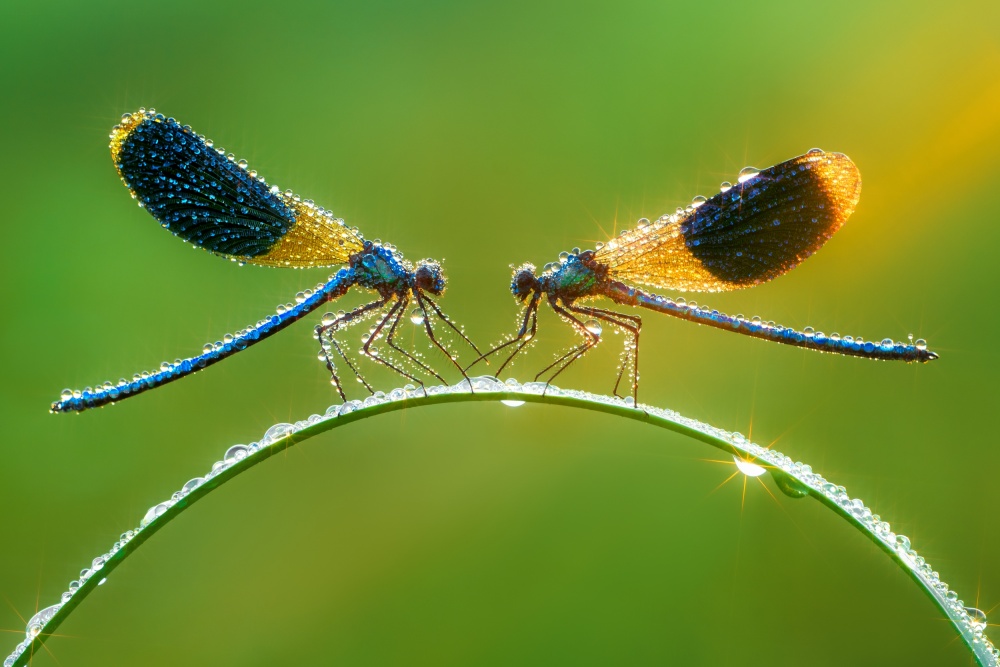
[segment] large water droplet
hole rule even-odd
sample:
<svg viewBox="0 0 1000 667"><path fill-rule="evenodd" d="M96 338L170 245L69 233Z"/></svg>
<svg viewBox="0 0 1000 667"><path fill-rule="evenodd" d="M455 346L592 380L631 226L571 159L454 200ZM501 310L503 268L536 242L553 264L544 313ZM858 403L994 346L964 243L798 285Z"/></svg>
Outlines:
<svg viewBox="0 0 1000 667"><path fill-rule="evenodd" d="M759 170L754 167L748 166L740 170L738 177L738 183L743 183L759 174Z"/></svg>
<svg viewBox="0 0 1000 667"><path fill-rule="evenodd" d="M476 392L497 391L502 391L506 390L506 386L495 377L491 375L484 375L470 378L472 390Z"/></svg>
<svg viewBox="0 0 1000 667"><path fill-rule="evenodd" d="M279 423L269 428L264 435L260 442L260 447L262 448L268 446L294 432L294 427L292 424L284 423Z"/></svg>
<svg viewBox="0 0 1000 667"><path fill-rule="evenodd" d="M764 474L766 470L764 467L743 459L736 455L733 455L733 459L739 471L750 477L758 477Z"/></svg>
<svg viewBox="0 0 1000 667"><path fill-rule="evenodd" d="M182 491L185 495L189 493L203 484L206 480L202 477L197 477L190 480L182 486Z"/></svg>
<svg viewBox="0 0 1000 667"><path fill-rule="evenodd" d="M26 625L26 633L28 638L32 639L39 635L44 627L53 617L62 605L58 604L43 609L31 617Z"/></svg>
<svg viewBox="0 0 1000 667"><path fill-rule="evenodd" d="M424 323L425 319L424 311L420 307L415 308L411 311L410 318L411 322L416 325L420 325Z"/></svg>
<svg viewBox="0 0 1000 667"><path fill-rule="evenodd" d="M509 407L519 407L525 404L525 401L521 400L501 400L502 404Z"/></svg>
<svg viewBox="0 0 1000 667"><path fill-rule="evenodd" d="M231 447L226 451L223 460L227 465L231 465L243 459L248 455L248 451L247 447L241 444L239 444Z"/></svg>
<svg viewBox="0 0 1000 667"><path fill-rule="evenodd" d="M169 505L166 503L160 503L155 505L149 509L140 523L141 528L148 525L155 519L163 514L169 509Z"/></svg>
<svg viewBox="0 0 1000 667"><path fill-rule="evenodd" d="M771 469L772 477L780 490L788 496L794 498L801 498L809 495L809 487L793 476L778 468Z"/></svg>
<svg viewBox="0 0 1000 667"><path fill-rule="evenodd" d="M598 320L592 319L585 322L585 328L591 333L598 336L601 335L603 329L601 324Z"/></svg>
<svg viewBox="0 0 1000 667"><path fill-rule="evenodd" d="M988 624L986 613L974 607L965 607L965 611L970 615L970 622L972 625L974 630L985 630Z"/></svg>

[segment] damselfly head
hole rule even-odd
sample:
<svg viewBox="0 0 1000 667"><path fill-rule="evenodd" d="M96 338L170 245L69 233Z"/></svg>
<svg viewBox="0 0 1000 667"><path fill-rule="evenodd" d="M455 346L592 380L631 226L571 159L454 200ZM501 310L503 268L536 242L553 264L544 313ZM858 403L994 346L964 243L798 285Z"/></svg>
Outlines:
<svg viewBox="0 0 1000 667"><path fill-rule="evenodd" d="M442 293L445 287L446 283L440 263L429 259L419 261L415 273L415 287L420 290L434 295L438 295Z"/></svg>
<svg viewBox="0 0 1000 667"><path fill-rule="evenodd" d="M539 282L534 272L536 268L531 264L525 264L515 269L511 285L512 294L519 299L523 301L532 293L539 290Z"/></svg>

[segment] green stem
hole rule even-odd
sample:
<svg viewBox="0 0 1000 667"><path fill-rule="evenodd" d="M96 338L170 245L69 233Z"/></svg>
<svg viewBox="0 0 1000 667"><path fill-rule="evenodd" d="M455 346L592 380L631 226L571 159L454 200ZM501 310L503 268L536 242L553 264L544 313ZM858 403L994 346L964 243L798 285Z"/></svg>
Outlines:
<svg viewBox="0 0 1000 667"><path fill-rule="evenodd" d="M792 497L813 496L868 537L904 571L944 613L981 666L998 666L997 650L983 634L987 621L980 611L966 609L956 595L911 547L907 537L890 532L889 525L841 488L829 482L805 465L792 460L780 453L749 442L740 433L730 433L681 416L669 410L642 405L638 409L620 399L529 383L523 386L511 380L505 385L490 377L472 378L473 393L466 382L452 387L432 387L424 394L408 389L396 389L387 397L380 392L363 403L356 401L331 408L324 417L272 427L259 444L253 444L248 451L237 450L230 463L218 462L202 483L153 508L138 529L124 534L122 540L108 553L96 559L77 587L63 594L63 602L44 609L28 622L28 638L3 662L3 667L23 666L80 603L94 591L140 545L206 495L243 472L279 453L316 435L353 422L400 410L449 403L487 401L519 401L585 409L646 423L704 442L752 465L745 472L759 474L768 469L780 490Z"/></svg>

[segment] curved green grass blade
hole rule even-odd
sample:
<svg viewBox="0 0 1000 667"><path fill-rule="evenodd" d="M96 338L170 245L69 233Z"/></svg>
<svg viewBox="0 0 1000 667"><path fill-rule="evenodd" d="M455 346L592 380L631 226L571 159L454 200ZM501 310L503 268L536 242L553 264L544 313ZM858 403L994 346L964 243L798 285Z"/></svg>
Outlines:
<svg viewBox="0 0 1000 667"><path fill-rule="evenodd" d="M682 416L673 411L645 405L636 408L630 400L561 389L535 382L522 385L511 379L505 384L487 375L451 386L430 387L424 392L409 385L386 394L379 392L367 399L330 407L324 415L313 415L306 421L272 426L258 443L232 446L204 477L195 477L169 499L150 508L139 527L125 532L108 553L98 556L67 589L60 602L36 613L27 624L26 637L3 662L3 667L24 666L58 626L139 546L198 500L236 476L288 448L311 437L352 422L398 410L439 404L476 401L502 401L510 406L530 402L585 409L647 423L699 440L733 455L740 470L753 477L769 471L780 490L792 497L812 496L857 528L889 556L924 592L946 616L982 667L1000 665L1000 652L984 634L987 622L984 612L966 606L922 557L912 549L909 538L892 532L889 525L856 498L851 498L844 488L826 480L807 465L747 440L741 433L732 433Z"/></svg>

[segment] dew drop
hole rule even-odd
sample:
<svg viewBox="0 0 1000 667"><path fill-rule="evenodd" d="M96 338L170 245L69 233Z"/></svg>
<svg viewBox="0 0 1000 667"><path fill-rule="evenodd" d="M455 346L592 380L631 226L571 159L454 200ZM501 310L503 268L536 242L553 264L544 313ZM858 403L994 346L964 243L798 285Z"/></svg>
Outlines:
<svg viewBox="0 0 1000 667"><path fill-rule="evenodd" d="M182 486L182 493L187 494L194 490L203 484L206 480L202 477L197 477L190 480Z"/></svg>
<svg viewBox="0 0 1000 667"><path fill-rule="evenodd" d="M799 480L791 475L777 468L771 470L772 477L779 489L788 496L792 498L801 498L809 495L809 487Z"/></svg>
<svg viewBox="0 0 1000 667"><path fill-rule="evenodd" d="M501 403L506 406L514 408L519 407L525 404L525 401L521 400L501 400Z"/></svg>
<svg viewBox="0 0 1000 667"><path fill-rule="evenodd" d="M148 525L155 519L163 514L169 509L169 505L166 503L160 503L155 505L149 509L140 523L141 528Z"/></svg>
<svg viewBox="0 0 1000 667"><path fill-rule="evenodd" d="M260 443L261 448L268 446L294 432L294 427L292 424L284 423L279 423L269 428L261 440Z"/></svg>
<svg viewBox="0 0 1000 667"><path fill-rule="evenodd" d="M738 177L738 183L743 183L759 174L759 170L754 167L748 166L740 170Z"/></svg>
<svg viewBox="0 0 1000 667"><path fill-rule="evenodd" d="M585 322L585 328L591 333L598 336L602 334L602 326L598 320L592 319Z"/></svg>
<svg viewBox="0 0 1000 667"><path fill-rule="evenodd" d="M224 462L228 465L231 465L247 457L248 455L248 451L245 445L239 444L231 447L227 450L223 458Z"/></svg>
<svg viewBox="0 0 1000 667"><path fill-rule="evenodd" d="M926 340L922 339L918 339L914 342L916 349L923 351L927 349L927 344Z"/></svg>
<svg viewBox="0 0 1000 667"><path fill-rule="evenodd" d="M970 623L973 627L974 630L985 630L988 624L986 613L979 609L974 607L966 607L964 608L970 617Z"/></svg>
<svg viewBox="0 0 1000 667"><path fill-rule="evenodd" d="M424 313L422 309L418 307L413 309L410 314L410 319L412 323L416 325L420 325L424 323L425 319Z"/></svg>
<svg viewBox="0 0 1000 667"><path fill-rule="evenodd" d="M237 162L238 166L242 169L246 169L248 166L248 162L242 159Z"/></svg>
<svg viewBox="0 0 1000 667"><path fill-rule="evenodd" d="M807 155L817 155L825 153L822 149L818 148L811 148L807 153Z"/></svg>
<svg viewBox="0 0 1000 667"><path fill-rule="evenodd" d="M733 459L739 471L749 477L758 477L764 474L767 471L764 467L743 459L736 455L733 455Z"/></svg>
<svg viewBox="0 0 1000 667"><path fill-rule="evenodd" d="M732 184L728 181L724 181L721 183L720 190L723 194L724 193L728 191L732 188Z"/></svg>
<svg viewBox="0 0 1000 667"><path fill-rule="evenodd" d="M45 625L52 619L61 606L60 604L56 604L41 610L31 617L26 625L26 633L29 639L33 639L40 634Z"/></svg>
<svg viewBox="0 0 1000 667"><path fill-rule="evenodd" d="M697 208L701 206L707 202L707 198L701 195L698 195L693 198L691 206Z"/></svg>

